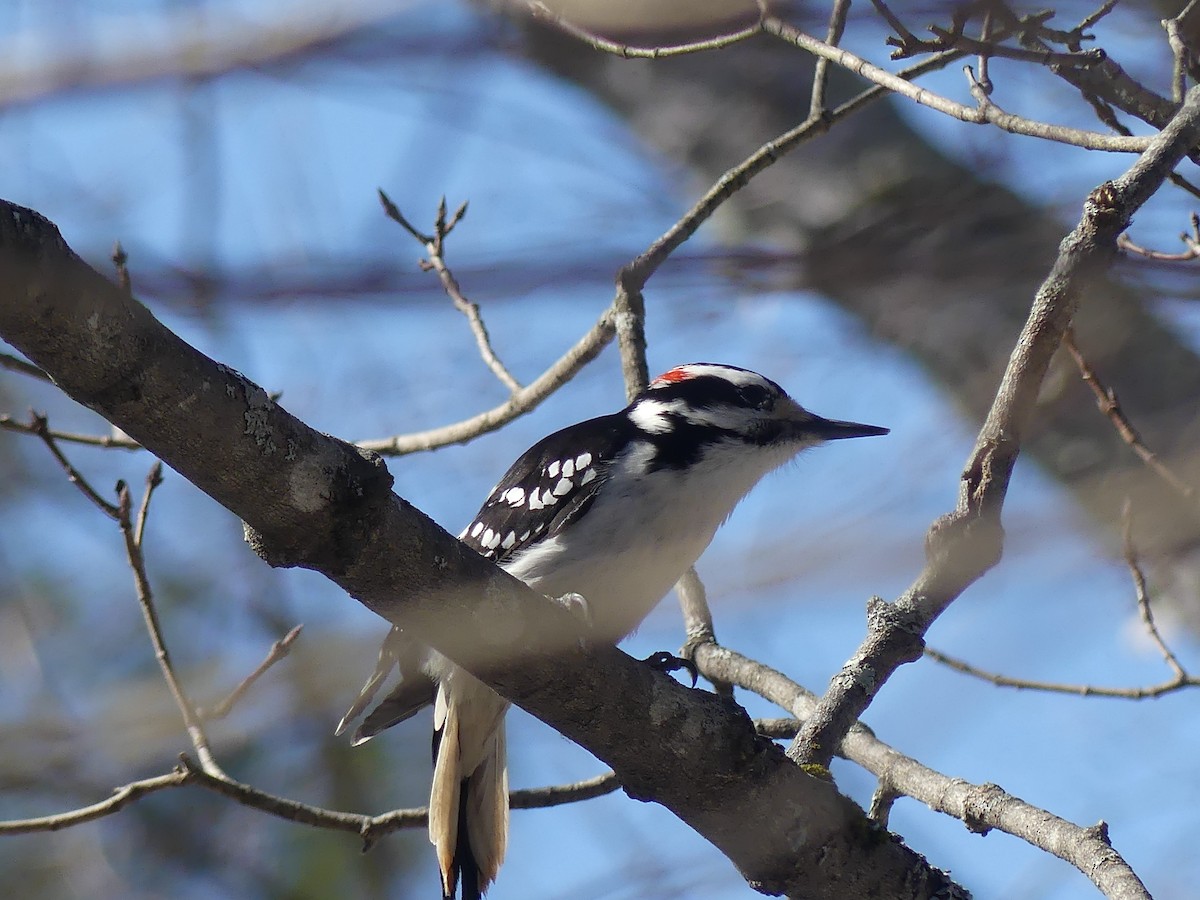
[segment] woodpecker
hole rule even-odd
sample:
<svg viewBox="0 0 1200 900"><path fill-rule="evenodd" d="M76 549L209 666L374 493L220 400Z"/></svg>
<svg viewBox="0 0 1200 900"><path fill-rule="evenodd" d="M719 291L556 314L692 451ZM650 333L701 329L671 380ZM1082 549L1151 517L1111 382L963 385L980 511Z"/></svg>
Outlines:
<svg viewBox="0 0 1200 900"><path fill-rule="evenodd" d="M754 372L729 365L696 363L675 367L653 380L624 410L567 427L538 441L512 465L458 539L547 597L582 596L594 639L616 641L631 633L699 556L738 503L761 478L809 447L831 440L888 434L888 428L822 418L799 406L778 384ZM429 836L437 851L444 900L453 899L461 879L463 900L477 900L493 881L505 854L509 816L504 717L509 703L465 671L393 627L380 652L377 667L337 729L338 735L367 707L392 668L399 668L400 683L354 732L355 745L434 704L434 771L429 808Z"/></svg>

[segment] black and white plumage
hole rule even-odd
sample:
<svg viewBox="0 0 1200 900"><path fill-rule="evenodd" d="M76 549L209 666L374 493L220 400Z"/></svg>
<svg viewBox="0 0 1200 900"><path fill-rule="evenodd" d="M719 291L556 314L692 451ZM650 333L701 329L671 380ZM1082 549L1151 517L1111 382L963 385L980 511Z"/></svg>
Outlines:
<svg viewBox="0 0 1200 900"><path fill-rule="evenodd" d="M617 641L633 630L707 547L717 529L756 482L807 447L837 439L886 434L886 428L824 419L803 409L775 383L747 369L696 362L664 372L621 412L582 422L547 436L524 453L501 479L459 539L546 596L583 595L596 639ZM505 851L508 813L504 718L508 703L466 672L394 628L384 645L376 670L337 731L364 710L393 665L400 669L401 682L354 733L357 744L434 702L434 778L430 804L430 837L437 849L445 898L453 897L461 876L464 900L476 899L494 879Z"/></svg>

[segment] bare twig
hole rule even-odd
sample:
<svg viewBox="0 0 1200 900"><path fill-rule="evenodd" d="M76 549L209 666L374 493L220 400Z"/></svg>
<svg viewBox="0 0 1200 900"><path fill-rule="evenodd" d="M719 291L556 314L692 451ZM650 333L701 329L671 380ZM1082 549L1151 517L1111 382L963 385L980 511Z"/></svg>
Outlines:
<svg viewBox="0 0 1200 900"><path fill-rule="evenodd" d="M990 124L1009 132L1096 150L1141 153L1150 145L1150 138L1115 136L1039 122L1005 112L994 105L973 108L914 85L900 77L879 67L844 49L832 46L805 33L776 17L770 16L762 21L766 32L819 57L823 57L897 94L962 121L974 124Z"/></svg>
<svg viewBox="0 0 1200 900"><path fill-rule="evenodd" d="M880 778L872 795L868 812L868 816L877 822L882 827L887 828L891 811L896 800L904 795L885 778Z"/></svg>
<svg viewBox="0 0 1200 900"><path fill-rule="evenodd" d="M212 754L209 741L195 707L175 673L163 635L146 569L142 545L142 538L150 501L155 489L161 482L161 463L156 461L146 479L146 485L135 523L131 515L132 504L128 486L119 481L117 489L119 499L117 520L124 538L127 559L134 575L137 597L162 675L181 714L195 750L205 771L216 777L226 777Z"/></svg>
<svg viewBox="0 0 1200 900"><path fill-rule="evenodd" d="M1197 43L1200 36L1200 0L1190 0L1176 17L1162 21L1174 59L1172 86L1172 94L1176 103L1182 102L1186 87L1186 80L1189 74L1196 78L1197 60Z"/></svg>
<svg viewBox="0 0 1200 900"><path fill-rule="evenodd" d="M1131 77L1110 57L1099 64L1087 67L1069 66L1053 67L1051 71L1080 91L1085 98L1091 95L1159 129L1163 128L1175 114L1178 104L1148 89ZM1080 50L1082 40L1091 38L1084 32L1114 8L1116 0L1108 0L1071 31L1059 32L1040 24L1035 27L1020 27L1019 34L1022 45L1037 52L1046 52L1052 43L1060 43L1072 50Z"/></svg>
<svg viewBox="0 0 1200 900"><path fill-rule="evenodd" d="M981 49L977 54L978 80L980 87L984 94L990 97L993 91L993 85L990 78L990 67L993 18L991 9L984 9L983 20L980 29L980 41ZM883 817L886 821L886 809Z"/></svg>
<svg viewBox="0 0 1200 900"><path fill-rule="evenodd" d="M0 353L0 368L26 375L47 382L51 382L50 377L40 368L16 356L6 353Z"/></svg>
<svg viewBox="0 0 1200 900"><path fill-rule="evenodd" d="M26 430L40 438L67 475L69 481L73 484L86 496L89 501L111 519L119 520L119 507L103 499L84 477L74 467L58 447L55 436L49 431L46 418L36 413L31 413L31 418Z"/></svg>
<svg viewBox="0 0 1200 900"><path fill-rule="evenodd" d="M64 432L46 428L44 433L55 441L92 446L133 450L142 450L141 445L127 437L118 437L110 435L92 435ZM0 429L16 432L35 435L39 434L36 424L23 423L7 415L0 415Z"/></svg>
<svg viewBox="0 0 1200 900"><path fill-rule="evenodd" d="M814 70L809 116L810 120L821 117L826 109L826 102L829 60L825 58L818 58ZM835 0L830 16L830 23L827 31L826 42L831 46L837 46L842 38L848 13L850 8L850 0Z"/></svg>
<svg viewBox="0 0 1200 900"><path fill-rule="evenodd" d="M780 740L792 739L800 728L800 721L794 717L788 717L755 719L754 722L757 733L765 737Z"/></svg>
<svg viewBox="0 0 1200 900"><path fill-rule="evenodd" d="M378 195L387 216L397 222L424 247L428 255L428 261L422 261L422 267L436 272L444 290L455 306L467 319L482 359L497 378L514 394L521 390L521 385L511 374L496 355L478 306L463 295L461 288L445 261L445 239L466 213L467 203L462 203L448 221L445 197L441 198L436 217L434 235L427 235L417 230L402 214L396 204L379 188Z"/></svg>
<svg viewBox="0 0 1200 900"><path fill-rule="evenodd" d="M709 39L666 46L637 47L610 40L570 22L541 3L529 3L529 8L535 17L547 22L564 32L597 50L626 58L642 58L657 59L721 49L744 40L760 33L761 29L758 23L736 31Z"/></svg>
<svg viewBox="0 0 1200 900"><path fill-rule="evenodd" d="M1191 499L1195 493L1195 489L1176 475L1143 442L1140 435L1127 418L1113 389L1102 384L1075 342L1073 329L1068 329L1063 337L1062 344L1072 356L1083 380L1094 393L1098 407L1110 420L1120 436L1146 465L1183 497Z"/></svg>
<svg viewBox="0 0 1200 900"><path fill-rule="evenodd" d="M1200 687L1200 679L1185 675L1178 675L1161 683L1144 687L1123 688L1053 682L1012 677L987 670L932 648L925 648L925 657L956 671L988 682L997 686L1023 690L1079 696L1134 700L1140 700L1159 697L1187 688Z"/></svg>
<svg viewBox="0 0 1200 900"><path fill-rule="evenodd" d="M1164 262L1185 262L1200 258L1200 215L1194 212L1191 215L1191 232L1182 232L1179 237L1185 246L1185 250L1178 253L1171 253L1147 249L1133 242L1125 232L1118 238L1118 246L1122 249L1148 259ZM1186 188L1192 191L1197 189L1185 182Z"/></svg>
<svg viewBox="0 0 1200 900"><path fill-rule="evenodd" d="M1123 509L1122 535L1123 555L1133 581L1139 614L1149 636L1160 652L1164 660L1174 673L1178 681L1185 685L1198 683L1196 679L1191 679L1177 658L1164 641L1155 623L1149 599L1145 577L1138 560L1132 534L1132 506L1127 500Z"/></svg>
<svg viewBox="0 0 1200 900"><path fill-rule="evenodd" d="M116 789L110 798L89 806L49 816L17 820L0 821L0 834L11 834L56 831L113 814L148 795L166 789L195 785L225 796L241 804L289 821L322 828L347 832L363 837L367 848L382 836L400 830L424 826L427 822L427 808L399 809L375 816L344 812L317 807L272 794L207 770L182 754L181 763L170 773L133 782ZM514 809L541 809L587 800L612 792L621 786L612 772L576 783L510 792L510 806Z"/></svg>
<svg viewBox="0 0 1200 900"><path fill-rule="evenodd" d="M684 620L686 637L680 655L689 660L693 658L697 646L706 643L716 643L716 639L712 615L708 602L705 588L694 567L690 567L678 581L675 586ZM729 683L713 681L713 689L719 695L733 699L733 688Z"/></svg>
<svg viewBox="0 0 1200 900"><path fill-rule="evenodd" d="M560 387L569 381L604 349L615 335L615 310L611 307L603 312L597 322L566 353L535 380L498 406L462 421L426 431L380 439L359 441L357 446L386 455L398 456L466 442L502 427L509 422L533 409Z"/></svg>
<svg viewBox="0 0 1200 900"><path fill-rule="evenodd" d="M641 288L645 281L637 277L630 266L625 266L618 275L616 295L613 303L614 317L620 353L623 378L627 400L631 400L645 389L649 382L648 366L646 361L645 306Z"/></svg>
<svg viewBox="0 0 1200 900"><path fill-rule="evenodd" d="M149 794L190 783L192 779L184 769L178 768L170 773L133 782L118 788L107 799L88 806L48 816L16 820L0 821L0 834L14 834L57 831L114 814Z"/></svg>
<svg viewBox="0 0 1200 900"><path fill-rule="evenodd" d="M970 4L954 8L950 28L930 24L928 31L935 35L933 40L919 38L902 24L885 3L874 0L874 5L897 35L887 38L886 43L894 48L891 59L908 58L918 54L955 49L977 55L980 59L981 83L988 84L986 77L986 59L993 57L1002 57L1054 67L1086 67L1099 64L1107 58L1103 50L1083 51L1077 48L1062 52L1047 49L1033 50L1008 46L1001 43L993 33L993 8L989 5L984 7L980 40L965 35L965 29L974 11ZM1038 26L1048 15L1043 12L1023 21L1014 19L1013 23L1021 32ZM1071 35L1082 34L1077 28Z"/></svg>
<svg viewBox="0 0 1200 900"><path fill-rule="evenodd" d="M304 625L297 625L272 644L266 656L253 671L249 674L222 700L210 708L197 708L197 717L207 721L217 720L225 717L255 683L276 663L288 655L292 645L300 635Z"/></svg>

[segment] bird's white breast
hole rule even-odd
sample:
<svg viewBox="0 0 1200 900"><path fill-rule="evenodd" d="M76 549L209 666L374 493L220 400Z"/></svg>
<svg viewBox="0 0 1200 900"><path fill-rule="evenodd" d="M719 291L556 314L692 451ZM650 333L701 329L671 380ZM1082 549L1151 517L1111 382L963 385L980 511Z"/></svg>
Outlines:
<svg viewBox="0 0 1200 900"><path fill-rule="evenodd" d="M508 571L545 595L556 597L574 591L585 598L596 635L615 641L632 631L706 549L716 531L744 495L765 474L791 457L795 449L766 452L752 448L715 445L687 469L663 469L643 477L654 448L640 443L612 462L619 470L605 482L591 507L576 521L557 534L534 545L503 565Z"/></svg>

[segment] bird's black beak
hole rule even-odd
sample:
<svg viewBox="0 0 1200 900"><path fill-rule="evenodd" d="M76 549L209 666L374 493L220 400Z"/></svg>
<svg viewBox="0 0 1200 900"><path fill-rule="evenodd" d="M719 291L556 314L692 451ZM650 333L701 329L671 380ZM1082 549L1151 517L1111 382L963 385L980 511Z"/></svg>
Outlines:
<svg viewBox="0 0 1200 900"><path fill-rule="evenodd" d="M826 441L851 438L886 435L890 432L889 428L852 422L826 419L814 415L806 428L816 439Z"/></svg>

